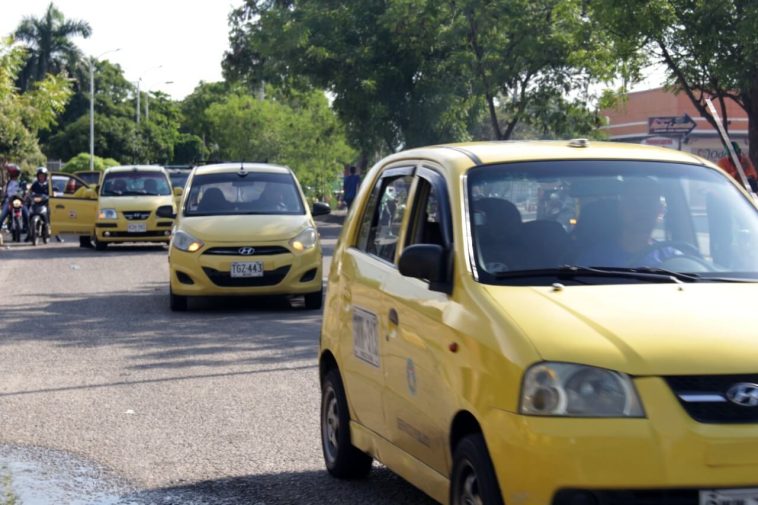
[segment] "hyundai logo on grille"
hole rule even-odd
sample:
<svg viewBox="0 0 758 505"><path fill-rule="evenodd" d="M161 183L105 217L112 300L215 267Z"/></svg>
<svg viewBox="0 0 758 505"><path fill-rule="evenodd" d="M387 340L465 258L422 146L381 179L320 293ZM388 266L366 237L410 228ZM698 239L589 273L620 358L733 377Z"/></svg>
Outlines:
<svg viewBox="0 0 758 505"><path fill-rule="evenodd" d="M244 255L246 256L255 254L255 248L251 247L243 247L238 250L240 255Z"/></svg>
<svg viewBox="0 0 758 505"><path fill-rule="evenodd" d="M734 385L727 391L726 396L731 402L744 407L754 407L758 406L758 384L750 383L739 383Z"/></svg>

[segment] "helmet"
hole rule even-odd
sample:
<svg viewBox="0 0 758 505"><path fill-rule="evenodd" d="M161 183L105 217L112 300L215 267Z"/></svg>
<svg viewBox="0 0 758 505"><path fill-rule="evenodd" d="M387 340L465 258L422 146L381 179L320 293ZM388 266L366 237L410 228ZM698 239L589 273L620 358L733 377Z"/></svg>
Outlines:
<svg viewBox="0 0 758 505"><path fill-rule="evenodd" d="M36 175L44 174L47 175L48 173L48 169L45 167L41 166L36 169Z"/></svg>
<svg viewBox="0 0 758 505"><path fill-rule="evenodd" d="M17 165L13 164L7 164L6 167L7 172L10 177L16 177L21 174L20 173L20 169Z"/></svg>

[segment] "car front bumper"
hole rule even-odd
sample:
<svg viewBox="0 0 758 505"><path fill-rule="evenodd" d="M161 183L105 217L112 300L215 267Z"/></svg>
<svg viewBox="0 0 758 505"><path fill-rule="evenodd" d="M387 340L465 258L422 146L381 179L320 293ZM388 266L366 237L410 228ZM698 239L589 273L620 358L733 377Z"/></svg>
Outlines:
<svg viewBox="0 0 758 505"><path fill-rule="evenodd" d="M686 503L699 504L699 490L746 488L758 488L758 424L705 424L693 420L680 404L664 380L660 378L635 379L635 384L645 407L646 419L609 419L530 417L500 410L493 411L484 431L505 502L511 505L569 505L619 503Z"/></svg>

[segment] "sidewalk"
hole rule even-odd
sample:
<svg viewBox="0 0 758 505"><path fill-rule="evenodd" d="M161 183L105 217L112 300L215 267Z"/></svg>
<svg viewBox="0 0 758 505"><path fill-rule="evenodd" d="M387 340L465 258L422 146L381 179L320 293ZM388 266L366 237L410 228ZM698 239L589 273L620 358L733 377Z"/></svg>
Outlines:
<svg viewBox="0 0 758 505"><path fill-rule="evenodd" d="M321 222L333 224L342 225L346 216L346 212L345 208L340 210L333 210L330 214L322 216L316 217L315 219L317 223Z"/></svg>

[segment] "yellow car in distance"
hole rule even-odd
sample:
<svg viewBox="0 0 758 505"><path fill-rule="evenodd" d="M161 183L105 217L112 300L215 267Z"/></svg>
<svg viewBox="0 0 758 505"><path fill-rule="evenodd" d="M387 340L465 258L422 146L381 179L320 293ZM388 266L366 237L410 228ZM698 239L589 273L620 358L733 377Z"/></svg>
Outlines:
<svg viewBox="0 0 758 505"><path fill-rule="evenodd" d="M176 311L187 310L189 297L208 296L303 295L307 309L320 309L322 305L322 253L316 226L300 186L294 174L289 168L269 164L227 163L194 168L187 183L169 252L170 278L170 308ZM312 215L328 214L330 210L327 205L316 203Z"/></svg>
<svg viewBox="0 0 758 505"><path fill-rule="evenodd" d="M100 186L94 233L94 244L97 250L104 250L109 244L129 242L159 242L166 243L170 241L173 222L172 218L160 217L157 213L158 209L164 208L170 214L174 212L175 206L174 199L175 195L181 195L181 188L173 190L165 170L159 166L139 165L113 167L106 169L102 177Z"/></svg>
<svg viewBox="0 0 758 505"><path fill-rule="evenodd" d="M499 142L433 146L394 154L375 165L365 178L342 231L331 265L320 343L321 435L326 470L338 478L367 477L375 458L441 503L494 505L713 504L758 503L758 284L758 210L752 197L716 166L690 154L668 149L579 140L559 142Z"/></svg>

